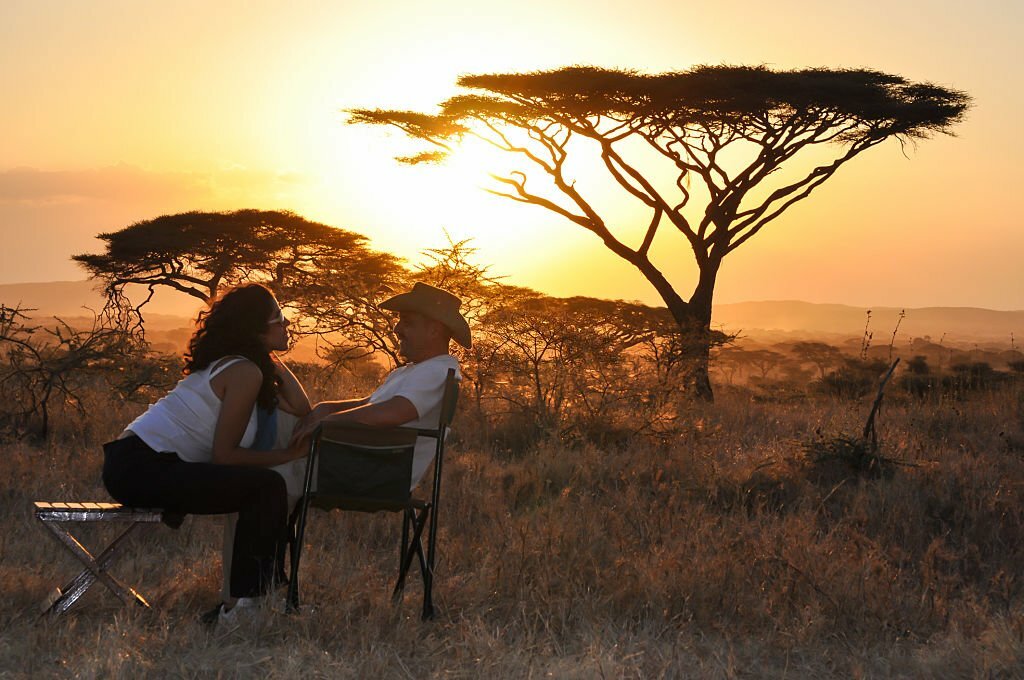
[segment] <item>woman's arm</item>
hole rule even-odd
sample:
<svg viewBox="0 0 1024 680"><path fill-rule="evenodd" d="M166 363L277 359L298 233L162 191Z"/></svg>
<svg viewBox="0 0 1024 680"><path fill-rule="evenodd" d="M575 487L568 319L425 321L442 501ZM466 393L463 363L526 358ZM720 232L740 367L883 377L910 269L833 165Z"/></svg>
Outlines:
<svg viewBox="0 0 1024 680"><path fill-rule="evenodd" d="M303 387L292 371L288 368L286 364L275 355L271 354L277 374L282 381L278 391L279 403L279 408L295 416L302 417L309 413L311 409L311 404Z"/></svg>
<svg viewBox="0 0 1024 680"><path fill-rule="evenodd" d="M239 446L246 429L263 380L262 373L256 365L244 360L224 369L216 378L215 391L221 399L221 409L215 429L212 450L212 462L216 464L231 465L273 466L303 457L308 449L303 442L296 440L288 448L268 451L255 451Z"/></svg>

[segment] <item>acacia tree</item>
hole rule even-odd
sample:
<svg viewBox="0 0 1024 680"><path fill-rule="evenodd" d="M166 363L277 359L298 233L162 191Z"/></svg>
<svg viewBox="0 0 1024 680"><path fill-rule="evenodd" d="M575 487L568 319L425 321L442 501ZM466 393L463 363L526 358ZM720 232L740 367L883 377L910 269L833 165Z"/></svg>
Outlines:
<svg viewBox="0 0 1024 680"><path fill-rule="evenodd" d="M809 341L802 341L792 344L791 349L792 353L802 362L812 363L819 370L819 379L824 380L828 370L842 361L843 355L839 349L826 343Z"/></svg>
<svg viewBox="0 0 1024 680"><path fill-rule="evenodd" d="M156 286L165 286L207 302L224 286L247 280L266 282L276 293L304 283L311 276L319 276L324 262L332 258L345 260L345 270L328 272L345 279L392 273L398 263L394 257L370 250L363 235L305 219L289 211L265 211L247 209L229 212L186 212L138 222L118 231L100 234L98 238L106 242L106 252L99 254L82 254L72 257L94 277L104 281L108 290L121 289L130 284L146 286L152 292Z"/></svg>
<svg viewBox="0 0 1024 680"><path fill-rule="evenodd" d="M469 239L453 242L449 237L447 245L422 251L427 261L417 265L413 271L395 270L386 288L377 285L360 290L351 285L340 289L332 283L332 277L327 277L322 284L306 291L304 313L320 320L320 324L342 332L337 335L325 337L328 348L324 353L334 364L371 351L381 352L393 366L403 364L398 340L394 333L395 313L380 308L380 304L397 291L418 281L445 288L463 300L460 311L474 330L479 324L481 315L493 304L503 288L496 277L489 276L487 267L472 262L476 249L469 245ZM460 354L464 363L473 359L474 352L458 348L453 351Z"/></svg>
<svg viewBox="0 0 1024 680"><path fill-rule="evenodd" d="M398 159L410 163L441 161L466 136L477 137L517 158L521 165L507 174L492 175L497 184L492 193L550 211L597 235L611 251L634 266L656 289L677 323L682 339L698 361L693 383L697 394L709 400L712 395L707 369L711 312L715 282L724 258L792 205L808 196L849 160L889 138L907 141L949 131L962 117L970 101L965 93L866 69L772 71L765 67L699 66L690 70L650 75L633 71L578 67L527 73L468 75L458 78L458 85L478 91L443 101L437 114L390 110L351 109L349 122L393 126L436 147L431 151ZM602 191L586 191L566 164L568 160L590 159L648 214L640 243L627 244L620 225L610 224L594 205ZM699 272L691 293L685 299L649 255L661 226L687 239ZM810 167L795 175L776 171L791 168L798 153ZM826 161L809 150L831 148Z"/></svg>
<svg viewBox="0 0 1024 680"><path fill-rule="evenodd" d="M312 325L303 330L320 333L338 332L351 336L356 344L373 348L383 343L376 305L379 298L405 279L406 271L397 258L370 249L363 235L308 220L289 211L264 211L248 209L229 212L188 212L142 221L115 232L98 235L107 245L102 254L81 254L73 257L94 277L102 281L110 306L123 308L127 285L147 286L150 295L135 307L136 312L148 303L157 287L171 288L207 303L224 286L250 280L267 284L283 303L297 309L300 319Z"/></svg>

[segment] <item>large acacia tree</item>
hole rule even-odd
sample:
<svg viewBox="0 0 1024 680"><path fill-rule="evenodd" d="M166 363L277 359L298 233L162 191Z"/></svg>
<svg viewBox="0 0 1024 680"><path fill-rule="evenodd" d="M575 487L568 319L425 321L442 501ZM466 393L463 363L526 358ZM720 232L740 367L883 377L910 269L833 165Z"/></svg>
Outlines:
<svg viewBox="0 0 1024 680"><path fill-rule="evenodd" d="M763 67L700 66L687 71L653 74L585 67L569 67L551 71L461 76L457 84L476 91L443 101L437 114L390 110L354 109L349 122L394 126L433 145L433 150L398 159L410 163L440 161L465 136L475 136L519 159L516 170L492 176L497 183L492 192L515 201L542 207L597 235L610 250L631 264L654 286L671 313L698 364L694 386L699 396L712 397L707 368L712 301L716 279L724 258L792 205L805 198L855 156L892 137L902 142L947 132L961 119L970 102L966 93L871 70L815 69L776 71ZM604 190L586 190L566 164L580 160L605 169L616 185L644 211L642 235L631 244L621 235L627 225L611 224L594 205ZM687 240L699 271L693 290L685 297L651 259L651 248L662 226Z"/></svg>

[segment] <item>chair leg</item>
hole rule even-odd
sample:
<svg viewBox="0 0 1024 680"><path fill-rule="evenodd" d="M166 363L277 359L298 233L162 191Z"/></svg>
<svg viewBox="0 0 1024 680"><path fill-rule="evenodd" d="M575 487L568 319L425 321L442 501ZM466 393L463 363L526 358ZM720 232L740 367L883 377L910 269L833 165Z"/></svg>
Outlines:
<svg viewBox="0 0 1024 680"><path fill-rule="evenodd" d="M399 600L403 592L408 571L414 555L418 557L421 568L424 568L425 563L421 539L430 511L430 506L426 506L417 516L415 510L406 510L405 522L413 524L413 534L404 552L398 579L393 591L392 597L395 601Z"/></svg>
<svg viewBox="0 0 1024 680"><path fill-rule="evenodd" d="M294 511L298 513L298 522L291 548L290 573L286 602L286 612L296 612L299 606L298 587L298 573L309 507L312 495L314 473L317 467L317 455L320 436L318 431L310 442L304 477L302 495Z"/></svg>
<svg viewBox="0 0 1024 680"><path fill-rule="evenodd" d="M423 621L433 620L435 617L435 610L432 601L432 575L424 586L424 598L423 611L421 617Z"/></svg>
<svg viewBox="0 0 1024 680"><path fill-rule="evenodd" d="M286 603L286 611L290 612L297 611L299 607L298 584L298 578L299 568L308 512L308 507L310 500L309 494L305 494L296 507L297 517L297 525L293 534L290 553L290 571Z"/></svg>
<svg viewBox="0 0 1024 680"><path fill-rule="evenodd" d="M282 559L281 569L283 572L283 566L284 552L287 552L290 572L290 565L296 560L297 538L297 527L299 515L301 511L301 499L296 505L289 517L287 530L286 545L286 550L281 550L281 561ZM287 577L290 582L290 576Z"/></svg>
<svg viewBox="0 0 1024 680"><path fill-rule="evenodd" d="M422 620L430 620L434 618L434 609L432 601L433 567L427 564L423 554L422 547L419 548L418 553L423 581L424 594Z"/></svg>
<svg viewBox="0 0 1024 680"><path fill-rule="evenodd" d="M425 557L421 538L417 541L416 548L416 552L419 562L423 584L423 610L421 618L425 621L434 618L434 611L432 600L433 571L432 566ZM431 540L428 534L428 541Z"/></svg>
<svg viewBox="0 0 1024 680"><path fill-rule="evenodd" d="M403 574L403 566L405 562L406 553L409 547L409 530L410 524L414 524L413 518L415 517L413 509L406 509L403 513L402 530L399 560L399 574Z"/></svg>
<svg viewBox="0 0 1024 680"><path fill-rule="evenodd" d="M410 525L415 526L415 511L412 509L407 509L403 512L402 527L402 533L400 547L399 575L392 593L392 601L397 604L401 598L404 590L406 576L408 569L411 564L411 549L409 543L409 529Z"/></svg>

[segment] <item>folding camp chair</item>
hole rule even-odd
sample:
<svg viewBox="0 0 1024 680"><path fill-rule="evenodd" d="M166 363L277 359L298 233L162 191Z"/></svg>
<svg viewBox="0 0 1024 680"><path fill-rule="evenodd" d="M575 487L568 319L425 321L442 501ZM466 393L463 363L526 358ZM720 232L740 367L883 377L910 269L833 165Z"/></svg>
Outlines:
<svg viewBox="0 0 1024 680"><path fill-rule="evenodd" d="M434 617L432 597L438 516L445 436L453 418L458 396L458 386L454 369L450 369L446 378L439 422L436 429L397 427L382 428L325 422L314 433L307 462L303 495L299 507L295 537L292 543L288 603L290 609L298 608L298 573L309 505L322 509L365 512L401 512L403 516L400 551L399 573L392 595L394 601L400 601L408 572L414 557L418 558L424 589L422 618L426 620ZM418 436L436 439L431 497L428 501L413 497L410 491L414 448ZM426 552L422 539L426 528Z"/></svg>

